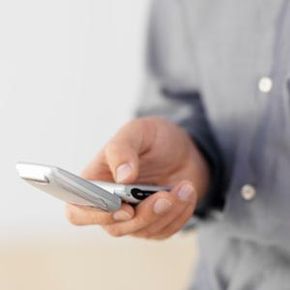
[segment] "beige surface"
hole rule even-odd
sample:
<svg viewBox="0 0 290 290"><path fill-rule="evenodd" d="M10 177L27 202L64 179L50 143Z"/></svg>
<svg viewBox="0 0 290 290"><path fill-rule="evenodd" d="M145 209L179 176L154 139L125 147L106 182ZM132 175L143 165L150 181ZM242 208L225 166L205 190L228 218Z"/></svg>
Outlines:
<svg viewBox="0 0 290 290"><path fill-rule="evenodd" d="M76 235L63 235L57 238L36 238L32 241L23 242L19 241L11 243L7 242L0 243L0 289L11 290L87 290L93 289L112 290L116 289L137 290L179 290L184 289L191 274L193 262L196 255L194 234L187 234L163 242L155 242L127 239L115 239L107 237L100 238L96 235L87 235L80 238Z"/></svg>

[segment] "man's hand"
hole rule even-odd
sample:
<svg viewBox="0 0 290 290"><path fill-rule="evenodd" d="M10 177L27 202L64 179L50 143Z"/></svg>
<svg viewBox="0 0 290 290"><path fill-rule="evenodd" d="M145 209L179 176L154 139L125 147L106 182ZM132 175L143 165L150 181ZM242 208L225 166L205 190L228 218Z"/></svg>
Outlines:
<svg viewBox="0 0 290 290"><path fill-rule="evenodd" d="M148 117L134 120L122 127L84 171L82 176L90 180L114 181L120 183L131 183L165 185L170 185L174 186L171 192L159 192L149 197L134 208L128 204L123 203L121 209L114 213L107 213L88 207L83 207L71 205L67 205L67 216L70 222L77 225L89 225L94 224L101 225L110 234L117 237L128 235L145 238L158 239L165 239L178 232L193 214L197 201L206 192L209 181L209 172L207 164L200 152L184 130L168 121L155 117Z"/></svg>

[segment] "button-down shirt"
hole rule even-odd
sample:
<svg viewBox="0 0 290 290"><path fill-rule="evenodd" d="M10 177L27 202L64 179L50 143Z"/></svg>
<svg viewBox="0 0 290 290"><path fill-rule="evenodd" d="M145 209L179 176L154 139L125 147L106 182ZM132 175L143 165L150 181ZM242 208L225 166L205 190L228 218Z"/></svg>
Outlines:
<svg viewBox="0 0 290 290"><path fill-rule="evenodd" d="M290 28L290 0L222 0L218 1L204 0L155 0L152 10L149 31L148 60L148 74L144 94L145 98L140 104L139 115L161 115L185 128L204 154L212 169L212 188L203 202L202 209L209 217L211 211L221 210L219 215L200 222L199 232L200 248L200 258L192 289L206 290L225 289L235 290L242 289L290 289Z"/></svg>

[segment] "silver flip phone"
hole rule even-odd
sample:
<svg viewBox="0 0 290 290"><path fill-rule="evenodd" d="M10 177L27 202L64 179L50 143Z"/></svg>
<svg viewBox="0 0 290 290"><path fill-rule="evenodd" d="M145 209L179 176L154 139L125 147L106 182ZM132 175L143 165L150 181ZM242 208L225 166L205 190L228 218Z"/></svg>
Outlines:
<svg viewBox="0 0 290 290"><path fill-rule="evenodd" d="M149 185L126 185L100 181L89 181L75 175L62 169L56 167L31 163L19 162L16 166L19 176L33 186L54 196L68 203L95 207L108 212L112 212L118 210L121 206L122 200L129 203L136 204L140 202L150 195L159 191L170 190L170 188L165 186L164 187Z"/></svg>

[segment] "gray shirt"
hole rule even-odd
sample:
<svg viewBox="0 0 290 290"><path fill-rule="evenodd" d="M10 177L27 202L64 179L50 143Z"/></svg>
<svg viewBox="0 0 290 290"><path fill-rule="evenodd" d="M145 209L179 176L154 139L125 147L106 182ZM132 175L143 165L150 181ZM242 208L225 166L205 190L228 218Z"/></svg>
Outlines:
<svg viewBox="0 0 290 290"><path fill-rule="evenodd" d="M199 232L200 248L200 259L196 275L193 280L192 289L209 290L221 289L242 290L290 289L290 74L290 0L222 0L218 1L204 0L154 0L151 16L148 52L148 74L144 94L145 98L140 105L139 115L161 115L183 126L197 143L212 167L213 187L203 202L202 207L208 218L200 222Z"/></svg>

